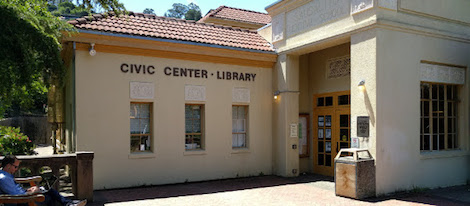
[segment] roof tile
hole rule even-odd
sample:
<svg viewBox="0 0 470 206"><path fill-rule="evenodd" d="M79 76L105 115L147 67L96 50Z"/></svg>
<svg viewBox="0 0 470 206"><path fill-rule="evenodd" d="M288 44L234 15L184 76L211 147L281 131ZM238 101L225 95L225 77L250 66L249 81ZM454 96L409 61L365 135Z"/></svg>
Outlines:
<svg viewBox="0 0 470 206"><path fill-rule="evenodd" d="M94 15L93 18L80 18L68 22L77 28L86 30L103 31L125 34L151 37L202 43L255 50L268 51L274 51L270 44L255 31L250 30L217 25L172 18L161 17L139 13L130 12L128 16L122 15L118 17L113 13Z"/></svg>
<svg viewBox="0 0 470 206"><path fill-rule="evenodd" d="M265 25L271 22L271 18L268 14L254 11L236 8L224 6L221 6L214 10L211 10L208 14L198 21L199 22L203 22L209 17L225 19L239 21L252 23L257 24Z"/></svg>

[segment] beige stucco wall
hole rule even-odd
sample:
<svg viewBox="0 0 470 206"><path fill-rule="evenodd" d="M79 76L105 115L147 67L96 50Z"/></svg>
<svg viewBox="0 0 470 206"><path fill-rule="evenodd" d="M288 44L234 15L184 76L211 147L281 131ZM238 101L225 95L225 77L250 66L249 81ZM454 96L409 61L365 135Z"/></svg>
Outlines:
<svg viewBox="0 0 470 206"><path fill-rule="evenodd" d="M76 119L77 151L94 151L94 188L99 189L195 181L265 174L271 174L272 168L271 125L272 103L272 69L178 60L106 53L99 52L93 57L84 51L77 51L76 58ZM130 155L130 132L129 103L137 100L130 99L129 85L131 81L154 83L155 99L141 101L146 102L153 102L153 154L141 155ZM198 103L185 101L185 85L204 85L206 89L205 114L205 152L185 152L185 116L184 107L185 103ZM250 92L248 137L249 150L232 150L232 120L231 113L233 87L249 88ZM206 69L209 73L208 79L198 78L166 76L163 71L166 66L187 68ZM233 80L220 80L210 74L219 71L231 71L255 73L257 78L253 83ZM121 63L151 65L155 66L155 75L123 73L120 69Z"/></svg>
<svg viewBox="0 0 470 206"><path fill-rule="evenodd" d="M466 84L459 88L459 139L460 150L452 151L430 152L426 153L419 150L420 143L419 139L420 129L419 119L420 115L420 80L419 65L422 60L468 67L470 63L468 56L470 52L470 43L458 42L444 39L382 29L377 29L376 37L377 43L376 95L377 127L377 146L376 150L377 168L377 185L378 193L392 192L401 189L410 189L414 187L432 187L465 184L470 178L469 151L468 107L469 81L469 70L466 71Z"/></svg>
<svg viewBox="0 0 470 206"><path fill-rule="evenodd" d="M309 54L309 75L308 73L309 81L309 92L311 97L311 101L313 101L313 95L317 94L334 92L345 91L350 90L350 76L346 76L337 78L327 78L327 71L328 73L327 62L328 60L341 57L345 57L350 55L350 44L348 43L326 49L314 52ZM314 108L310 101L311 108Z"/></svg>
<svg viewBox="0 0 470 206"><path fill-rule="evenodd" d="M272 41L272 28L271 24L269 24L267 25L262 27L257 30L258 34L262 36L265 40L271 43Z"/></svg>
<svg viewBox="0 0 470 206"><path fill-rule="evenodd" d="M421 60L469 67L470 62L466 55L470 52L470 44L432 37L383 29L375 29L352 35L351 40L351 88L362 79L366 81L366 92L361 92L357 89L351 89L352 100L351 115L353 120L351 124L354 125L357 116L370 116L370 138L360 138L361 147L369 148L376 161L376 174L377 194L381 194L410 189L417 187L430 188L464 184L470 179L469 149L468 114L468 83L460 87L459 128L459 151L420 152L419 145L420 123L420 77L419 69ZM352 127L351 133L356 135L356 128ZM466 75L467 83L469 75L467 71Z"/></svg>
<svg viewBox="0 0 470 206"><path fill-rule="evenodd" d="M357 137L357 116L369 116L370 123L369 126L369 137L359 137L359 148L368 148L374 158L376 157L376 146L377 138L376 131L378 126L377 119L377 90L377 73L376 69L377 65L376 36L376 30L372 29L361 33L356 34L351 37L351 99L351 137ZM363 92L358 89L358 83L363 80L365 81L365 89Z"/></svg>
<svg viewBox="0 0 470 206"><path fill-rule="evenodd" d="M401 9L411 12L415 12L433 16L439 18L444 18L450 20L468 23L470 23L470 15L468 11L470 7L470 2L466 0L453 0L450 2L447 0L401 0L399 3Z"/></svg>
<svg viewBox="0 0 470 206"><path fill-rule="evenodd" d="M273 117L272 121L273 129L273 173L277 175L286 176L295 176L299 175L299 150L292 145L298 146L299 141L297 136L293 135L291 128L291 124L298 125L298 117L299 111L298 107L299 103L299 56L291 55L280 55L278 58L278 63L275 65L273 75L273 91L280 91L278 99L273 101Z"/></svg>

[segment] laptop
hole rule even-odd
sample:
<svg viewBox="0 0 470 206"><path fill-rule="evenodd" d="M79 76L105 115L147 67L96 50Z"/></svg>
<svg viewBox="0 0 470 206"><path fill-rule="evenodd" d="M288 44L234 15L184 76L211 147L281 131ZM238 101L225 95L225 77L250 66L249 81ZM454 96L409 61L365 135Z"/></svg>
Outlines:
<svg viewBox="0 0 470 206"><path fill-rule="evenodd" d="M58 178L54 175L51 173L43 173L45 174L41 174L42 180L38 185L41 191L42 192L44 193L49 191L49 190L53 188L54 184L58 181Z"/></svg>

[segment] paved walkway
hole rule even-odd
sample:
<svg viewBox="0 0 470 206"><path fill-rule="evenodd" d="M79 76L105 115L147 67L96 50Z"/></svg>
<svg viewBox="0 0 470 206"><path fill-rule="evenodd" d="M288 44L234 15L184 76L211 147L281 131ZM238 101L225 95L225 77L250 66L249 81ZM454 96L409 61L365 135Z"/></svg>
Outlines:
<svg viewBox="0 0 470 206"><path fill-rule="evenodd" d="M361 201L342 197L335 196L333 178L314 175L304 175L296 178L285 178L274 176L253 177L181 184L110 190L95 191L94 195L95 202L87 204L91 206L105 205L108 206L122 206L126 205L139 206L164 205L191 206L196 205L213 206L229 206L233 205L240 206L267 206L272 205L276 206L305 205L386 205L400 206L403 205L444 205L457 206L470 205L470 186L464 186L454 187L415 193L403 193L385 197L369 199Z"/></svg>
<svg viewBox="0 0 470 206"><path fill-rule="evenodd" d="M39 144L41 145L37 145L34 151L36 152L38 156L42 156L47 155L45 156L53 155L53 147L51 145L47 145Z"/></svg>

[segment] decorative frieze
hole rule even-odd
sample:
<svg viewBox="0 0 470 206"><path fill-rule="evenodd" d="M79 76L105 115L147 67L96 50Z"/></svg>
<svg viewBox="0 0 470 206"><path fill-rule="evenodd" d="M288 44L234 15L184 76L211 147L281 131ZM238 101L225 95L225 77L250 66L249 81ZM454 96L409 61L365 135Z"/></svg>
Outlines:
<svg viewBox="0 0 470 206"><path fill-rule="evenodd" d="M233 88L232 97L232 102L237 103L250 103L250 90L247 88Z"/></svg>
<svg viewBox="0 0 470 206"><path fill-rule="evenodd" d="M350 75L350 56L347 56L343 57L335 58L327 60L327 78L329 79L333 78L337 78L346 76Z"/></svg>
<svg viewBox="0 0 470 206"><path fill-rule="evenodd" d="M155 89L154 83L148 82L130 82L130 98L133 99L154 99L154 87Z"/></svg>
<svg viewBox="0 0 470 206"><path fill-rule="evenodd" d="M206 90L205 86L187 85L185 87L185 100L188 101L206 101Z"/></svg>
<svg viewBox="0 0 470 206"><path fill-rule="evenodd" d="M369 9L373 8L373 0L351 0L351 14L355 14Z"/></svg>
<svg viewBox="0 0 470 206"><path fill-rule="evenodd" d="M350 15L350 0L316 0L310 2L291 11L286 14L286 33L288 37L292 36L301 32L317 27L321 25Z"/></svg>
<svg viewBox="0 0 470 206"><path fill-rule="evenodd" d="M442 83L453 84L464 84L465 82L465 69L460 67L455 67L442 65L425 63L421 63L420 66L420 79L421 81L430 82Z"/></svg>

